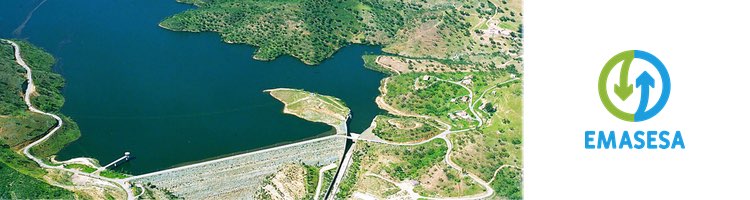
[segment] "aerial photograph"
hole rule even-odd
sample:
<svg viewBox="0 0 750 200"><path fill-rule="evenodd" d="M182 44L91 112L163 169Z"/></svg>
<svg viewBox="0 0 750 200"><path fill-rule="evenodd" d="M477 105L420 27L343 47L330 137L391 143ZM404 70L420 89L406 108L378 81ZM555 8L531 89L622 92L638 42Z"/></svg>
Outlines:
<svg viewBox="0 0 750 200"><path fill-rule="evenodd" d="M523 199L523 17L522 0L72 0L3 0L0 6L0 199L265 199L282 200L303 199L324 200L353 199Z"/></svg>

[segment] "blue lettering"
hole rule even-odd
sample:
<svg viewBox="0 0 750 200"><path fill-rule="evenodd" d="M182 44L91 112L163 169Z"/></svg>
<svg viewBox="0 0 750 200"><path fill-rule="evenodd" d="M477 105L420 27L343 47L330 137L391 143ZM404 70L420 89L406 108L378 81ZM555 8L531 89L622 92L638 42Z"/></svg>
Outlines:
<svg viewBox="0 0 750 200"><path fill-rule="evenodd" d="M615 140L615 132L610 130L609 137L608 139L606 135L605 137L604 131L599 131L597 148L600 149L603 145L605 149L609 149L610 147L614 148L616 147Z"/></svg>
<svg viewBox="0 0 750 200"><path fill-rule="evenodd" d="M587 130L584 135L584 145L585 149L625 149L626 146L629 149L675 149L679 146L680 149L685 149L684 141L681 132L677 131L673 134L669 131L645 131L637 130L632 136L629 131L623 131L621 135L617 135L615 130L607 131L601 131ZM675 137L669 137L673 135Z"/></svg>
<svg viewBox="0 0 750 200"><path fill-rule="evenodd" d="M637 149L641 149L644 148L645 144L645 143L643 139L644 132L642 131L636 131L636 133L634 135L635 139L638 144L635 145L636 150Z"/></svg>
<svg viewBox="0 0 750 200"><path fill-rule="evenodd" d="M669 140L665 137L669 135L669 132L667 131L662 131L659 133L659 137L663 144L660 144L659 147L661 149L665 149L669 147L670 145L670 140Z"/></svg>
<svg viewBox="0 0 750 200"><path fill-rule="evenodd" d="M595 133L595 131L585 131L585 148L588 149L593 149L596 147L590 142L593 142L593 138L592 137Z"/></svg>
<svg viewBox="0 0 750 200"><path fill-rule="evenodd" d="M685 147L684 142L682 138L681 133L680 131L676 131L671 148L674 149L678 144L683 150Z"/></svg>
<svg viewBox="0 0 750 200"><path fill-rule="evenodd" d="M654 144L656 140L656 138L655 137L657 133L657 131L647 131L647 149L655 149L658 147Z"/></svg>
<svg viewBox="0 0 750 200"><path fill-rule="evenodd" d="M621 149L624 147L622 146L628 145L626 146L630 149L632 149L632 144L630 138L630 137L627 131L624 131L619 145L619 149Z"/></svg>

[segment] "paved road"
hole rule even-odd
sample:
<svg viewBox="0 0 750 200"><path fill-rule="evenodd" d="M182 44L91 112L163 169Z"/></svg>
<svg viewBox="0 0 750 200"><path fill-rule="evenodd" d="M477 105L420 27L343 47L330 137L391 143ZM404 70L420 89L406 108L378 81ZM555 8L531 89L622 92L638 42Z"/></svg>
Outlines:
<svg viewBox="0 0 750 200"><path fill-rule="evenodd" d="M333 169L337 167L336 163L332 163L321 168L319 171L318 181L315 193L314 200L318 200L321 190L324 179L325 179L324 174L327 171Z"/></svg>

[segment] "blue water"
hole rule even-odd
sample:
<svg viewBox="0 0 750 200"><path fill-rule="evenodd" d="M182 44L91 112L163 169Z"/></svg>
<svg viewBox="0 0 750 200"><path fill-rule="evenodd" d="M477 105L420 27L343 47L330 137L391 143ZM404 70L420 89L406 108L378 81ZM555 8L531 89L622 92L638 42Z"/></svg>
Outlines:
<svg viewBox="0 0 750 200"><path fill-rule="evenodd" d="M83 136L58 153L61 160L82 156L95 158L104 164L121 156L123 152L129 151L137 158L117 169L130 173L141 174L199 160L291 142L317 136L332 129L324 124L310 122L282 113L283 105L261 90L280 87L299 88L341 98L352 109L353 117L350 123L350 131L360 132L367 127L375 115L382 112L374 103L380 81L385 75L364 68L361 56L366 53L380 53L380 48L369 46L350 46L341 49L330 59L317 66L308 66L294 58L284 56L270 62L251 60L255 48L245 45L222 43L218 34L175 32L157 27L161 19L194 7L169 0L81 0L77 1L49 0L36 10L23 30L14 32L40 0L3 0L0 7L0 37L25 39L54 55L57 60L54 70L67 79L63 93L66 99L62 112L78 123Z"/></svg>

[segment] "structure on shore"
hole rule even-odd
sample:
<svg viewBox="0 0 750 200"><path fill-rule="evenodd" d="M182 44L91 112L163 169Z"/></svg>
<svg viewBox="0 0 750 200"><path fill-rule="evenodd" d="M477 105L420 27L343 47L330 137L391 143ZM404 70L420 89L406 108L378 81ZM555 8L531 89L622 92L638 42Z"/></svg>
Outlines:
<svg viewBox="0 0 750 200"><path fill-rule="evenodd" d="M111 167L115 167L122 163L129 161L131 157L130 152L125 152L123 156L108 164L104 166L97 169L94 173L98 173Z"/></svg>

